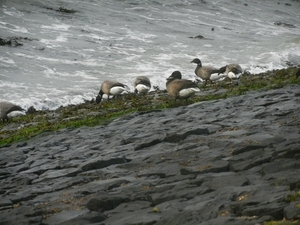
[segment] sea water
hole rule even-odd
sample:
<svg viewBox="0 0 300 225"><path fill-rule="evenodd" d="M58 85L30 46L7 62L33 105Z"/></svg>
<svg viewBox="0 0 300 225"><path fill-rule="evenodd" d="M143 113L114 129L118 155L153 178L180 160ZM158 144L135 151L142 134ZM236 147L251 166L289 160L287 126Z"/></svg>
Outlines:
<svg viewBox="0 0 300 225"><path fill-rule="evenodd" d="M270 70L300 65L300 2L289 0L186 0L167 0L163 1L145 0L33 0L29 1L15 0L1 0L0 5L0 38L5 39L15 37L22 46L0 46L0 101L8 101L18 104L26 109L33 105L37 110L52 109L71 104L78 104L96 97L102 82L108 79L117 80L126 84L133 90L133 83L136 76L149 76L153 86L165 89L166 78L175 70L180 70L184 78L194 80L196 77L194 73L196 65L189 62L197 57L201 59L203 65L210 65L218 68L230 63L239 63L243 69L255 74ZM75 13L60 12L59 8L64 9L75 10Z"/></svg>

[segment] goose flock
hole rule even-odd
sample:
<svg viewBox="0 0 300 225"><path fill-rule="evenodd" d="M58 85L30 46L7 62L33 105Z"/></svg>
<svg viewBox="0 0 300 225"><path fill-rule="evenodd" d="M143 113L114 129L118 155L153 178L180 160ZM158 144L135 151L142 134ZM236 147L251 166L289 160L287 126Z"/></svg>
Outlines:
<svg viewBox="0 0 300 225"><path fill-rule="evenodd" d="M239 64L229 64L219 69L211 66L202 66L202 62L199 58L195 58L190 62L196 64L195 74L204 82L205 87L208 81L211 83L222 78L227 77L232 81L239 78L243 71ZM199 87L194 81L183 79L180 71L174 71L166 80L166 88L169 95L175 99L187 99L194 95L195 93L200 91ZM130 91L130 88L126 85L120 82L112 80L105 80L101 85L100 90L96 98L96 103L100 103L103 98L104 93L106 95L108 100L112 96L114 97ZM2 122L9 121L10 118L15 117L20 115L24 115L24 109L17 105L9 102L0 102L0 118ZM134 93L139 94L145 94L150 91L151 87L151 83L149 78L145 76L137 76L133 84L134 88Z"/></svg>
<svg viewBox="0 0 300 225"><path fill-rule="evenodd" d="M239 78L243 71L239 64L229 64L219 69L211 66L202 66L202 62L199 58L195 58L190 62L198 65L195 70L195 74L204 82L204 86L206 86L208 80L211 83L225 77L227 77L232 81ZM181 71L174 71L171 76L166 79L166 88L169 95L175 99L186 99L194 95L195 93L200 91L199 87L192 80L182 79ZM109 80L105 80L101 85L99 93L96 99L96 103L100 103L102 98L103 94L106 94L109 100L109 96L115 96L120 95L129 91L129 87L126 85L117 81ZM144 94L148 92L151 88L151 83L148 77L144 76L138 76L134 82L134 93L139 93Z"/></svg>

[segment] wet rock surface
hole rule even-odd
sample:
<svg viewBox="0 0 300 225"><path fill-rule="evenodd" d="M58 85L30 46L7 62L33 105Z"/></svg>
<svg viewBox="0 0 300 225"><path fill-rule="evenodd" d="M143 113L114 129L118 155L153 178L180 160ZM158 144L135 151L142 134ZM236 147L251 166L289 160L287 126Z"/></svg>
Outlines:
<svg viewBox="0 0 300 225"><path fill-rule="evenodd" d="M145 113L134 113L120 118L105 126L66 129L55 132L46 132L27 141L0 148L0 224L62 224L148 224L261 224L268 220L296 219L299 214L299 199L294 202L287 201L287 196L300 190L300 85L291 85L277 90L251 92L242 96L219 100L198 103L183 107Z"/></svg>

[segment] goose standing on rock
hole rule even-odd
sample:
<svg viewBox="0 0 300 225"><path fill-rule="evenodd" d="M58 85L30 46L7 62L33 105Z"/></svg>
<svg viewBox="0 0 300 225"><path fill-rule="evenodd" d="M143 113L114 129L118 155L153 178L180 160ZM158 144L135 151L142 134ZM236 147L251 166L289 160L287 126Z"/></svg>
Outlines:
<svg viewBox="0 0 300 225"><path fill-rule="evenodd" d="M19 106L9 102L0 102L0 117L3 123L6 119L6 121L9 121L10 116L7 114L9 114L16 111L21 112L25 110ZM21 115L19 114L21 113L17 114L17 115ZM23 112L22 114L24 115ZM12 117L14 117L13 115Z"/></svg>
<svg viewBox="0 0 300 225"><path fill-rule="evenodd" d="M193 81L185 79L180 79L182 78L181 73L180 71L174 71L171 75L171 76L167 78L166 87L167 91L169 94L171 96L175 98L175 100L179 98L180 99L186 99L194 95L196 91L197 92L201 91L200 90L199 88Z"/></svg>
<svg viewBox="0 0 300 225"><path fill-rule="evenodd" d="M96 103L100 103L101 100L103 96L103 94L106 94L108 99L109 99L109 96L112 95L114 96L119 95L125 91L126 93L129 89L128 86L119 82L110 80L105 80L101 85L100 90L96 98Z"/></svg>
<svg viewBox="0 0 300 225"><path fill-rule="evenodd" d="M151 88L151 83L149 78L145 76L139 76L135 79L134 84L134 92L137 93L147 93Z"/></svg>
<svg viewBox="0 0 300 225"><path fill-rule="evenodd" d="M195 70L195 74L203 80L205 81L204 85L205 87L208 80L212 81L210 79L212 74L220 72L218 71L220 70L211 66L202 66L201 60L197 58L196 58L189 63L193 63L197 64L197 66Z"/></svg>
<svg viewBox="0 0 300 225"><path fill-rule="evenodd" d="M239 79L239 78L241 75L243 71L242 70L241 66L238 64L229 64L225 66L220 68L218 72L218 74L223 73L225 73L227 77L231 80L231 84L233 79Z"/></svg>

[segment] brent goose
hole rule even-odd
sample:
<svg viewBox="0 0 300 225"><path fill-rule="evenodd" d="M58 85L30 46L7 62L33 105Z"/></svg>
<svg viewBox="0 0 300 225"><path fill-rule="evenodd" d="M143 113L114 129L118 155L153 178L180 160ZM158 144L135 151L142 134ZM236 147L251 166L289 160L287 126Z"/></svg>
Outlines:
<svg viewBox="0 0 300 225"><path fill-rule="evenodd" d="M181 72L179 71L174 71L171 75L171 76L167 78L166 87L168 94L176 99L186 99L194 95L196 91L197 92L201 91L200 90L199 88L193 81L185 79L181 79Z"/></svg>
<svg viewBox="0 0 300 225"><path fill-rule="evenodd" d="M197 65L197 66L195 70L195 74L203 80L205 81L204 86L205 86L208 80L212 81L211 80L210 78L212 74L220 72L219 71L218 69L211 66L202 66L200 59L196 58L190 62L192 63L196 63Z"/></svg>
<svg viewBox="0 0 300 225"><path fill-rule="evenodd" d="M25 110L19 106L9 102L0 102L0 117L3 123L6 119L6 121L9 121L9 115L7 115L13 112L17 111L21 112Z"/></svg>
<svg viewBox="0 0 300 225"><path fill-rule="evenodd" d="M241 66L238 64L229 64L225 66L220 68L218 72L218 74L223 73L225 73L231 81L231 84L233 79L239 79L239 78L241 75L243 71L242 70Z"/></svg>
<svg viewBox="0 0 300 225"><path fill-rule="evenodd" d="M110 80L105 80L101 85L100 90L96 98L96 103L98 103L101 101L103 94L106 94L108 96L107 98L109 99L109 96L112 95L114 96L119 95L123 92L125 91L126 93L129 89L128 86L119 82Z"/></svg>
<svg viewBox="0 0 300 225"><path fill-rule="evenodd" d="M137 93L147 93L151 88L151 83L149 78L145 76L140 76L136 77L136 78L134 82L134 92Z"/></svg>

